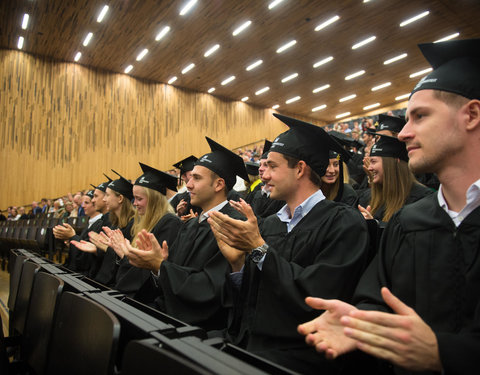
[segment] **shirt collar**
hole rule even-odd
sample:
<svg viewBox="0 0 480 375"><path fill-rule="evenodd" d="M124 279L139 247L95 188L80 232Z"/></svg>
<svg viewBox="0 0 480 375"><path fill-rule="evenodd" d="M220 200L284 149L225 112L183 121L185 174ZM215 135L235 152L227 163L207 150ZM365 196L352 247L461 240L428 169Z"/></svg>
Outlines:
<svg viewBox="0 0 480 375"><path fill-rule="evenodd" d="M302 218L306 216L316 204L325 199L325 196L320 189L305 200L301 204L295 208L293 215L291 215L288 205L283 206L277 213L277 215L282 222L289 222L296 217Z"/></svg>
<svg viewBox="0 0 480 375"><path fill-rule="evenodd" d="M199 223L201 223L209 217L209 212L214 211L220 211L227 203L228 205L228 200L225 200L216 206L212 208L206 212L201 214L199 217Z"/></svg>

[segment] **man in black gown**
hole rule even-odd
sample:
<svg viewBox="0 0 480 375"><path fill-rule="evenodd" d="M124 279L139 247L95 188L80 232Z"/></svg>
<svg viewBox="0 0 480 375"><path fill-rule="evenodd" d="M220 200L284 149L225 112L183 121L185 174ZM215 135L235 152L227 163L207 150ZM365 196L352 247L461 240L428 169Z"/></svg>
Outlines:
<svg viewBox="0 0 480 375"><path fill-rule="evenodd" d="M354 297L355 307L341 302L310 298L306 301L312 307L327 311L314 320L300 326L299 331L306 336L306 341L331 358L358 349L389 362L391 371L398 374L420 371L424 373L461 374L479 373L480 363L480 163L480 39L419 45L434 70L416 85L410 97L406 115L407 123L399 135L399 139L406 142L411 170L416 173L435 172L441 183L439 191L403 208L393 216L385 230L377 258L373 261L360 282Z"/></svg>

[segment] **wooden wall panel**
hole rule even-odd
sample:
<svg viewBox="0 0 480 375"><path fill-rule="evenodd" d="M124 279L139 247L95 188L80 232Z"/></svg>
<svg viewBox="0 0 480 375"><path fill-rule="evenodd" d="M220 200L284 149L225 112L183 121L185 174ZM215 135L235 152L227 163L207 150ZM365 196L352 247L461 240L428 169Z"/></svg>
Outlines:
<svg viewBox="0 0 480 375"><path fill-rule="evenodd" d="M169 85L140 81L129 76L90 69L80 65L49 60L14 50L0 49L0 161L2 177L0 181L0 208L4 209L9 205L22 205L44 197L55 197L89 187L90 183L96 184L104 180L103 171L112 176L111 167L129 178L136 178L140 174L139 161L166 170L180 158L193 154L199 156L209 150L204 135L208 136L230 148L236 147L266 138L270 139L287 128L272 116L272 110L254 107L244 103L227 101L207 94L182 90Z"/></svg>

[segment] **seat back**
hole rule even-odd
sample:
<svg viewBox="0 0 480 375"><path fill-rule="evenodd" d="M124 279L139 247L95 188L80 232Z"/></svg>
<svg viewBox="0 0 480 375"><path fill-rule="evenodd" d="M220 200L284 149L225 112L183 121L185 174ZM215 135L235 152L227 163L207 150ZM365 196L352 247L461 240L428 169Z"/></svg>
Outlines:
<svg viewBox="0 0 480 375"><path fill-rule="evenodd" d="M113 367L120 331L120 324L115 316L101 305L83 296L68 292L64 292L61 297L53 328L52 337L48 354L47 369L47 374L109 374L113 373Z"/></svg>
<svg viewBox="0 0 480 375"><path fill-rule="evenodd" d="M18 255L11 250L9 263L10 265L10 279L9 296L8 300L7 305L10 311L14 310L18 289L18 287L20 280L23 264L27 257L23 255Z"/></svg>

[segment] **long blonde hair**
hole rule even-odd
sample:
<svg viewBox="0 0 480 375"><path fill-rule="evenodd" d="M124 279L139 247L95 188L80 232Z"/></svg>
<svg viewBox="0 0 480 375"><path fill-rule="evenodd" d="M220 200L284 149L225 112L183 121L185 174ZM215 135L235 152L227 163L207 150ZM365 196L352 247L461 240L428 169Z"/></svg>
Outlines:
<svg viewBox="0 0 480 375"><path fill-rule="evenodd" d="M110 213L110 220L113 225L119 228L125 228L129 222L135 215L135 211L131 202L128 198L117 192L113 190L110 190L118 197L122 195L123 199L121 206L120 215L118 216L113 212Z"/></svg>
<svg viewBox="0 0 480 375"><path fill-rule="evenodd" d="M144 229L149 233L165 214L170 213L174 213L174 211L167 199L166 196L155 190L142 186L138 186L143 189L147 197L147 204L145 214L141 217L136 210L135 214L134 223L132 229L132 244L135 244L139 232Z"/></svg>
<svg viewBox="0 0 480 375"><path fill-rule="evenodd" d="M409 195L413 184L416 183L415 177L408 167L408 162L396 158L388 157L381 157L383 168L383 183L379 184L373 184L371 188L371 197L370 204L373 214L383 206L384 208L384 214L382 221L389 221L395 212L404 206L405 202Z"/></svg>

